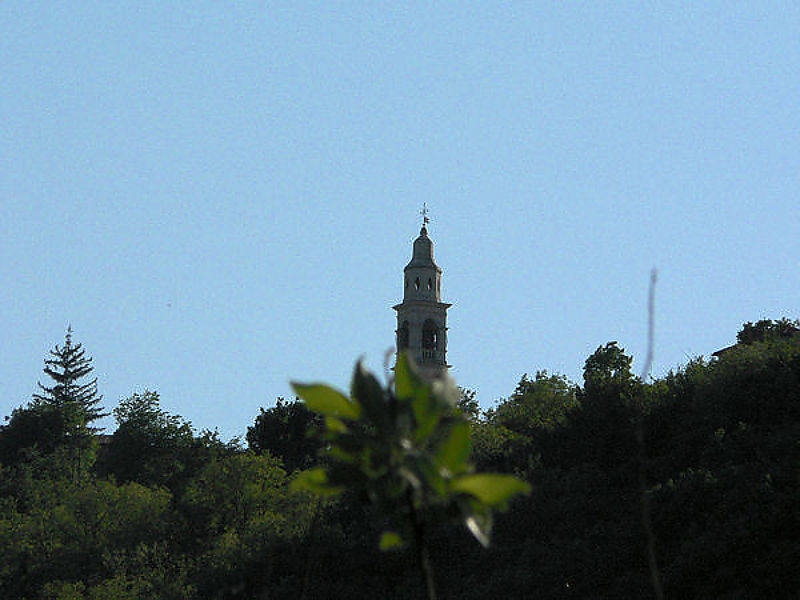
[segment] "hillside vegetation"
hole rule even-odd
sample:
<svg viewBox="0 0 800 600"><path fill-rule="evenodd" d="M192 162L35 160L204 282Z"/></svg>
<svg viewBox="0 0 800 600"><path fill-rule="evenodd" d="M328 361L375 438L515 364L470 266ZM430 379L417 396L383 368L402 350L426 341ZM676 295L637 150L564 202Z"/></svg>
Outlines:
<svg viewBox="0 0 800 600"><path fill-rule="evenodd" d="M463 390L452 414L467 422L473 451L458 458L464 469L512 474L530 484L530 493L517 495L495 516L490 547L482 547L444 501L427 523L427 547L439 599L527 598L546 599L655 598L662 587L665 598L797 598L800 588L800 342L795 323L784 320L745 324L735 345L709 361L700 357L659 379L643 382L631 372L632 361L616 343L607 343L586 359L582 384L542 370L522 377L510 396L481 412L471 392ZM50 381L32 401L12 412L0 430L0 597L26 599L288 599L423 598L426 592L414 553L407 548L380 552L381 533L394 524L369 485L347 487L337 495L319 496L292 482L336 465L346 453L335 453L337 420L310 410L301 400L280 400L254 417L244 441L222 441L213 431L196 432L186 419L163 411L157 392L136 393L113 410L118 428L104 436L91 425L103 414L90 362L69 332L65 344L52 352L44 371ZM461 431L460 421L448 421L448 431Z"/></svg>

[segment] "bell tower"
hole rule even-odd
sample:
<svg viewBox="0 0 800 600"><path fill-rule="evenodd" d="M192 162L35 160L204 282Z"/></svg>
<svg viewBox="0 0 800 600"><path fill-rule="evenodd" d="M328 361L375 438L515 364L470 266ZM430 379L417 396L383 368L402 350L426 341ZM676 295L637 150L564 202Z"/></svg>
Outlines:
<svg viewBox="0 0 800 600"><path fill-rule="evenodd" d="M413 244L412 258L404 270L404 285L403 302L392 307L397 313L396 347L398 352L405 351L416 362L423 374L433 379L444 375L449 367L446 361L447 334L446 317L447 310L452 304L441 302L441 285L442 269L435 263L433 255L433 241L428 237L427 226L430 221L427 215L428 209L424 204L422 211L423 223L419 235Z"/></svg>

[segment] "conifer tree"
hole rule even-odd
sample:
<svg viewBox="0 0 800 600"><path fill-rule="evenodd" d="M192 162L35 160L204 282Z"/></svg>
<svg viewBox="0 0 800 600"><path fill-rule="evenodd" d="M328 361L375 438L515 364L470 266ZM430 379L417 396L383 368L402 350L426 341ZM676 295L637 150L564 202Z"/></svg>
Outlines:
<svg viewBox="0 0 800 600"><path fill-rule="evenodd" d="M73 478L82 472L84 452L92 446L93 435L102 429L91 426L92 423L108 415L100 404L102 397L97 390L97 377L87 382L81 381L93 371L92 358L86 356L81 343L74 344L72 340L72 329L69 325L62 348L57 345L50 352L51 358L45 360L44 373L53 380L54 384L49 386L38 383L42 393L33 395L33 407L55 410L62 415L66 445L71 449L73 457Z"/></svg>
<svg viewBox="0 0 800 600"><path fill-rule="evenodd" d="M72 344L72 326L68 326L64 346L59 348L58 344L50 353L53 358L45 360L44 372L56 383L49 388L40 382L38 384L43 393L33 395L35 403L42 403L58 408L63 408L73 404L78 410L78 415L89 431L96 432L99 428L89 427L89 424L108 415L99 404L103 397L97 393L97 378L85 383L78 382L93 371L91 356L87 358L81 344Z"/></svg>

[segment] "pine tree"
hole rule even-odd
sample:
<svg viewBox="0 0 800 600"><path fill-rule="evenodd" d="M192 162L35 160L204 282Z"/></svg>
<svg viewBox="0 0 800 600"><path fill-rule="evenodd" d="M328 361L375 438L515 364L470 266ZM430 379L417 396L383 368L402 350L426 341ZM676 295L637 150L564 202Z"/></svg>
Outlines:
<svg viewBox="0 0 800 600"><path fill-rule="evenodd" d="M85 356L85 351L80 343L74 344L72 340L72 330L70 325L67 330L63 347L56 345L54 350L50 351L52 358L46 359L43 371L53 380L54 385L48 386L38 383L42 393L33 395L33 407L52 409L61 413L65 426L65 441L73 456L73 478L79 477L85 462L84 457L86 450L91 448L94 434L103 429L91 426L92 423L108 415L100 404L102 397L97 390L97 378L87 382L80 381L93 371L92 358Z"/></svg>

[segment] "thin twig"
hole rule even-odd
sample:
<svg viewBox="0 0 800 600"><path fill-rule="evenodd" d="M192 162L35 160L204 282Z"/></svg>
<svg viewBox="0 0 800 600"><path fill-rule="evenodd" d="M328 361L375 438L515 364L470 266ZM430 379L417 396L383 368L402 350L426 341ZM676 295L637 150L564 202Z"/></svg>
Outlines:
<svg viewBox="0 0 800 600"><path fill-rule="evenodd" d="M415 538L415 543L418 563L421 570L427 594L428 600L436 600L435 585L423 523L421 521L415 507L412 493L409 489L407 497L409 508L409 514L411 523Z"/></svg>
<svg viewBox="0 0 800 600"><path fill-rule="evenodd" d="M648 337L647 352L645 362L641 376L643 382L649 376L652 365L654 352L654 335L655 313L655 287L657 279L657 268L652 268L650 275L648 302Z"/></svg>
<svg viewBox="0 0 800 600"><path fill-rule="evenodd" d="M646 463L646 451L644 441L643 415L641 411L636 421L636 436L639 458L638 473L641 501L641 518L647 541L647 556L651 582L657 600L663 600L664 596L662 582L656 554L656 540L652 525L652 521L650 501L647 490L645 467ZM645 382L649 377L653 359L654 348L655 286L657 279L657 271L654 267L651 271L648 300L648 337L647 354L641 376L641 381Z"/></svg>

